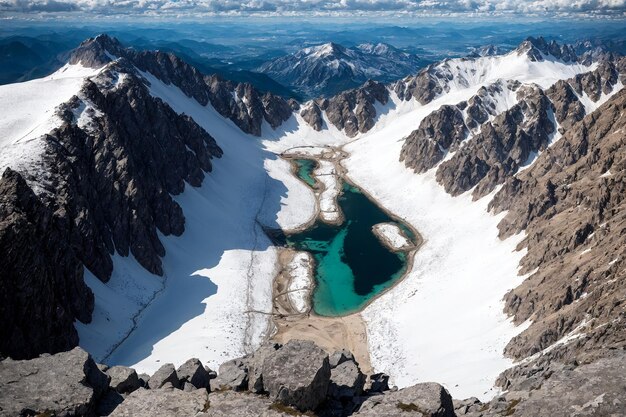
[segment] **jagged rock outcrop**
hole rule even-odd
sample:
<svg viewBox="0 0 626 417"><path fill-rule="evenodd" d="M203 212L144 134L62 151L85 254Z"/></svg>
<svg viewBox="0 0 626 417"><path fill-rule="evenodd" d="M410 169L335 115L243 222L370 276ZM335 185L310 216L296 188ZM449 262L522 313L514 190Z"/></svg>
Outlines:
<svg viewBox="0 0 626 417"><path fill-rule="evenodd" d="M413 168L416 173L422 173L433 167L443 159L448 152L454 152L469 133L461 112L456 106L442 105L439 109L425 117L420 124L419 128L411 133L406 139L400 155L400 161Z"/></svg>
<svg viewBox="0 0 626 417"><path fill-rule="evenodd" d="M42 352L54 352L76 346L77 338L72 322L77 319L88 324L93 308L93 296L82 281L83 265L105 283L112 273L111 255L116 252L125 257L132 253L142 266L154 274L162 274L161 258L165 253L157 233L180 235L184 230L184 216L180 207L170 195L182 193L186 182L193 186L201 185L205 172L211 171L211 159L223 154L213 139L188 116L179 115L163 102L152 97L140 78L128 72L122 82L117 83L118 73L128 68L114 65L93 80L86 80L79 94L57 110L63 124L44 137L45 150L41 163L46 177L28 179L44 191L37 197L9 171L3 179L2 199L3 225L0 234L6 267L2 276L7 309L1 335L0 352L10 356L26 358Z"/></svg>
<svg viewBox="0 0 626 417"><path fill-rule="evenodd" d="M30 360L18 360L6 359L0 362L0 416L7 417L43 415L66 416L95 416L96 404L107 389L109 382L109 377L100 371L90 356L80 348L76 348L70 351L59 353L52 356L46 355Z"/></svg>
<svg viewBox="0 0 626 417"><path fill-rule="evenodd" d="M473 194L475 198L486 195L529 160L530 154L545 150L555 129L550 117L552 110L550 101L540 88L525 87L518 90L519 102L510 109L499 115L490 123L485 124L479 133L475 136L451 158L441 164L437 171L437 179L451 195L458 195L476 186Z"/></svg>
<svg viewBox="0 0 626 417"><path fill-rule="evenodd" d="M626 410L626 405L623 400L623 394L626 389L626 380L623 376L626 371L626 356L623 350L614 350L605 353L603 357L591 363L578 363L575 359L566 363L549 360L518 366L504 372L500 379L507 392L484 404L474 398L457 402L456 412L457 416L479 417L512 416L560 417L573 416L600 416L623 415Z"/></svg>
<svg viewBox="0 0 626 417"><path fill-rule="evenodd" d="M212 375L210 371L203 366L199 359L193 357L181 365L176 371L178 377L183 384L187 383L198 389L203 388L209 388Z"/></svg>
<svg viewBox="0 0 626 417"><path fill-rule="evenodd" d="M141 386L137 373L134 369L122 366L114 366L107 369L105 372L110 378L109 386L118 393L129 393L137 389Z"/></svg>
<svg viewBox="0 0 626 417"><path fill-rule="evenodd" d="M533 37L528 37L525 41L520 44L516 50L518 54L525 54L533 61L543 61L546 56L551 56L564 62L576 62L578 58L573 46L566 44L560 44L553 40L551 41L547 41L542 37L535 38Z"/></svg>
<svg viewBox="0 0 626 417"><path fill-rule="evenodd" d="M148 387L151 389L159 389L163 387L167 384L169 384L174 388L180 388L180 380L178 376L175 368L173 364L168 363L163 365L152 375L148 381Z"/></svg>
<svg viewBox="0 0 626 417"><path fill-rule="evenodd" d="M205 105L209 103L223 116L230 119L245 132L258 136L261 134L261 129L264 119L273 128L278 127L292 115L292 105L282 98L270 93L260 95L250 83L235 83L223 79L216 75L205 75L173 54L159 51L139 51L123 47L117 40L106 35L99 35L98 37L86 40L76 49L71 58L69 63L80 63L85 66L97 68L118 58L125 58L142 71L148 72L166 84L174 84L189 96L195 98L200 104Z"/></svg>
<svg viewBox="0 0 626 417"><path fill-rule="evenodd" d="M248 377L246 364L240 359L233 359L220 365L217 378L211 382L211 388L215 390L220 390L229 389L239 391L246 390L248 387Z"/></svg>
<svg viewBox="0 0 626 417"><path fill-rule="evenodd" d="M310 103L301 110L300 114L304 121L308 123L311 126L317 131L321 131L324 124L323 121L322 112L319 106L315 101L311 101Z"/></svg>
<svg viewBox="0 0 626 417"><path fill-rule="evenodd" d="M269 344L237 361L244 364L243 371L258 375L249 379L257 384L238 391L233 387L222 386L213 391L203 386L207 379L197 379L199 369L205 369L199 360L191 359L180 366L177 374L172 364L166 364L152 376L148 387L136 387L137 374L133 369L117 366L109 368L103 365L96 365L86 352L79 348L66 352L25 361L0 360L0 416L33 415L44 412L60 416L92 416L99 415L122 416L148 416L161 415L206 417L255 416L273 417L312 414L328 417L343 417L351 415L401 415L450 416L453 408L449 393L440 385L433 383L421 384L398 391L391 392L386 384L379 389L363 391L364 377L350 352L342 351L333 356L333 368L331 373L328 354L312 342L292 340L284 345ZM112 375L111 379L98 368L104 369ZM373 380L379 381L381 376L375 376ZM259 390L258 383L266 387Z"/></svg>
<svg viewBox="0 0 626 417"><path fill-rule="evenodd" d="M354 360L343 362L331 369L331 373L329 389L329 395L337 399L349 399L361 395L365 382L365 376L360 370L358 365Z"/></svg>
<svg viewBox="0 0 626 417"><path fill-rule="evenodd" d="M78 344L78 337L73 324L75 319L89 322L94 306L94 297L82 279L83 267L68 238L70 226L64 210L55 210L34 193L22 176L8 168L0 179L0 246L2 253L0 260L1 281L0 290L0 343L0 356L6 355L17 359L30 358L42 352L57 352L70 349Z"/></svg>
<svg viewBox="0 0 626 417"><path fill-rule="evenodd" d="M516 177L508 179L489 207L496 211L509 210L499 226L503 237L525 230L526 237L519 247L528 247L528 253L522 260L523 272L537 271L506 296L506 310L518 324L532 318L532 325L509 343L506 350L509 355L520 358L542 351L565 336L573 337L574 352L590 352L599 347L624 348L625 322L622 303L626 290L623 282L626 241L623 232L625 222L624 207L626 164L626 140L623 134L626 124L623 114L626 108L626 91L622 90L605 104L569 129L557 143L537 159L533 166Z"/></svg>
<svg viewBox="0 0 626 417"><path fill-rule="evenodd" d="M488 194L547 149L553 139L584 117L587 111L582 94L594 104L605 94L611 93L619 81L618 69L623 66L619 59L615 62L602 62L595 71L579 75L569 80L560 81L544 92L539 86L521 86L519 82L498 82L486 87L482 87L475 96L454 106L444 105L424 118L419 127L406 138L399 158L408 167L420 173L437 166L436 178L450 194L457 195L474 188L473 195L475 199ZM511 107L498 113L502 106L498 101L507 102L505 96L514 93L517 97L517 103ZM444 161L449 152L454 153ZM557 125L562 131L556 131ZM462 118L462 110L466 116Z"/></svg>
<svg viewBox="0 0 626 417"><path fill-rule="evenodd" d="M167 388L155 391L141 388L131 394L112 412L111 417L151 417L159 415L166 416L195 416L199 413L209 410L210 404L207 390L196 390L191 392L187 392L173 388Z"/></svg>
<svg viewBox="0 0 626 417"><path fill-rule="evenodd" d="M328 391L330 376L330 367L327 354L312 342L306 341L292 340L264 359L262 369L264 389L269 392L270 398L303 411L316 409L324 400Z"/></svg>
<svg viewBox="0 0 626 417"><path fill-rule="evenodd" d="M520 82L510 82L498 81L490 85L481 87L469 100L453 105L443 105L422 119L419 128L414 131L406 138L401 151L400 160L417 173L422 173L434 167L443 160L449 152L454 153L460 148L463 142L479 132L482 125L498 115L498 98L518 90L520 86Z"/></svg>
<svg viewBox="0 0 626 417"><path fill-rule="evenodd" d="M410 387L393 392L389 392L379 396L372 396L365 401L355 416L363 416L372 417L386 415L384 416L403 415L420 415L426 417L455 417L453 402L450 394L441 385L434 383L422 383Z"/></svg>
<svg viewBox="0 0 626 417"><path fill-rule="evenodd" d="M394 91L401 100L409 101L413 98L422 104L427 104L444 91L435 74L433 74L435 66L431 65L423 70L417 75L412 77L408 77L401 81L395 83L393 87Z"/></svg>
<svg viewBox="0 0 626 417"><path fill-rule="evenodd" d="M374 105L378 102L383 105L387 104L389 97L389 92L383 84L370 80L361 87L341 93L336 96L329 99L321 100L318 104L321 110L325 111L328 119L337 129L345 131L347 136L353 137L360 133L366 132L373 127L377 113ZM317 117L313 115L309 117L313 121L312 126L315 127L318 123Z"/></svg>

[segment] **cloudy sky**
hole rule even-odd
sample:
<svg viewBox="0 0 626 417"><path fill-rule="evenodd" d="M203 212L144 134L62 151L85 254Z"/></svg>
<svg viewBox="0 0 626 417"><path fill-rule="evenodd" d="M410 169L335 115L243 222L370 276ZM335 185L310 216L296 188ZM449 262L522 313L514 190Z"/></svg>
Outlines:
<svg viewBox="0 0 626 417"><path fill-rule="evenodd" d="M626 0L341 0L337 1L323 0L253 0L243 1L221 0L29 0L0 0L0 15L8 16L12 15L31 14L87 13L94 16L129 15L182 17L207 15L296 16L323 16L380 15L384 16L439 15L443 16L460 14L477 15L531 15L592 16L626 18Z"/></svg>

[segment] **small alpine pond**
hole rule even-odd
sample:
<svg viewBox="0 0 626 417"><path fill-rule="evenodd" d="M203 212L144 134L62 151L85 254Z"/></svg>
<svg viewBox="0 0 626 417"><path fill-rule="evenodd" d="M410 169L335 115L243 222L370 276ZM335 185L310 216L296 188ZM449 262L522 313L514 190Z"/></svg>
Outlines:
<svg viewBox="0 0 626 417"><path fill-rule="evenodd" d="M372 226L379 223L392 222L399 225L410 240L415 241L415 236L408 226L392 218L358 189L344 181L342 187L344 193L337 199L346 220L340 225L329 225L318 220L306 230L285 236L287 246L299 251L308 251L314 256L316 285L313 295L313 309L315 313L324 316L343 316L360 310L373 298L394 284L405 273L407 266L407 254L402 252L394 252L382 244L372 231ZM304 159L295 160L298 178L313 187L315 182L312 172L316 165L315 161Z"/></svg>

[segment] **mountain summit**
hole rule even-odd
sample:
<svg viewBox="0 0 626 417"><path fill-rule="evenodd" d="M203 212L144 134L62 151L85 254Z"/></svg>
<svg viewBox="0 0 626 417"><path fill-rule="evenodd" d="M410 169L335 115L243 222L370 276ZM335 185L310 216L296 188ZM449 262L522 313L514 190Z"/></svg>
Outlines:
<svg viewBox="0 0 626 417"><path fill-rule="evenodd" d="M417 56L402 51L390 45L382 43L373 44L368 43L349 48L333 42L305 48L290 55L284 56L262 65L259 70L280 82L297 90L308 97L331 96L345 90L359 86L369 79L385 82L389 82L416 72L423 63Z"/></svg>

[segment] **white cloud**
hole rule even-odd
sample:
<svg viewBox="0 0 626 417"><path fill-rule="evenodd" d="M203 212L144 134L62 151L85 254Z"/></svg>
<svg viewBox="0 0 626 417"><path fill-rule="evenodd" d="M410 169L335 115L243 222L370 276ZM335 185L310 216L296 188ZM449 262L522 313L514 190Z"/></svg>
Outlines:
<svg viewBox="0 0 626 417"><path fill-rule="evenodd" d="M324 0L250 0L244 1L222 0L124 0L120 1L100 0L0 0L0 13L83 12L108 15L123 14L140 14L150 15L159 14L194 15L211 14L242 15L339 15L387 13L422 14L453 14L457 13L488 14L515 13L520 14L590 14L626 17L626 0L429 0L342 0L338 1Z"/></svg>

